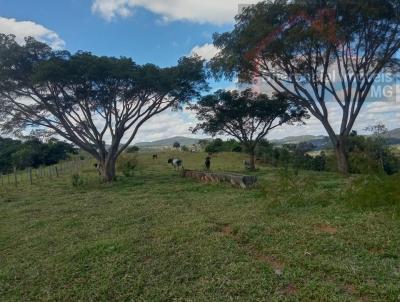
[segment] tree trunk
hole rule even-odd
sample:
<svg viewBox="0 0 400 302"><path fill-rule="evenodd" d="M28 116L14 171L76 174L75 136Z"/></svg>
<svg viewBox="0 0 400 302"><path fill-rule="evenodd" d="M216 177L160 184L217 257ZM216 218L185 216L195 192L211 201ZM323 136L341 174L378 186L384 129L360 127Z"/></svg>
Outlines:
<svg viewBox="0 0 400 302"><path fill-rule="evenodd" d="M108 159L110 160L106 160L102 163L101 164L101 174L104 182L110 182L115 180L116 178L116 160L112 159Z"/></svg>
<svg viewBox="0 0 400 302"><path fill-rule="evenodd" d="M342 136L337 138L335 145L335 156L336 154L338 172L339 172L346 175L349 174L349 166L347 150L347 138Z"/></svg>
<svg viewBox="0 0 400 302"><path fill-rule="evenodd" d="M255 154L254 150L250 150L249 154L250 156L250 164L249 168L250 170L254 170L256 169L255 162Z"/></svg>

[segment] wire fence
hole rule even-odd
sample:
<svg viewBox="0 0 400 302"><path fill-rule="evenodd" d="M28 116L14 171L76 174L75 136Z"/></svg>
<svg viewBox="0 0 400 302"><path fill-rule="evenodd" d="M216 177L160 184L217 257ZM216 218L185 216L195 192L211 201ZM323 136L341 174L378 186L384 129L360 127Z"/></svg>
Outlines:
<svg viewBox="0 0 400 302"><path fill-rule="evenodd" d="M92 167L92 160L88 159L84 160L80 160L76 159L76 160L61 162L57 164L49 166L41 166L37 168L27 168L24 170L18 170L14 167L13 173L4 174L0 172L0 186L12 186L27 185L32 185L46 179L50 180L58 178L65 175L71 175L75 173L79 173L83 169Z"/></svg>

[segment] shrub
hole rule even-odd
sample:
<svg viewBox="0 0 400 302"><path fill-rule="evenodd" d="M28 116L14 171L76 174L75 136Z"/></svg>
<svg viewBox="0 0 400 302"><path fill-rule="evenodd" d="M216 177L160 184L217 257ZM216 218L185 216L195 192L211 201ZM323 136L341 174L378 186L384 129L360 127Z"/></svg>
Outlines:
<svg viewBox="0 0 400 302"><path fill-rule="evenodd" d="M134 174L134 172L138 164L138 161L136 157L135 156L131 156L124 155L120 156L117 162L117 170L121 171L125 177L132 177Z"/></svg>
<svg viewBox="0 0 400 302"><path fill-rule="evenodd" d="M378 136L365 137L359 136L354 131L348 139L348 156L350 168L350 172L354 174L379 174L384 173L391 175L400 172L400 159L393 149L388 146L386 140ZM310 143L288 144L281 146L274 146L266 141L262 141L256 149L256 156L262 159L265 163L286 168L291 167L298 169L321 171L336 171L337 167L336 161L336 157L331 150L327 152L322 151L319 155L310 156L309 152L316 148Z"/></svg>
<svg viewBox="0 0 400 302"><path fill-rule="evenodd" d="M68 158L72 154L77 154L78 151L70 144L52 139L45 143L36 138L32 137L25 141L14 140L9 138L0 138L0 171L4 173L10 173L14 167L21 170L30 167L36 168L43 165L53 165Z"/></svg>
<svg viewBox="0 0 400 302"><path fill-rule="evenodd" d="M316 178L309 174L300 174L298 170L287 168L279 169L278 175L272 180L262 186L262 189L266 196L272 201L269 205L270 208L281 208L281 209L293 207L304 207L317 205L320 206L325 206L330 203L333 198L333 190L330 188L325 188L318 186Z"/></svg>
<svg viewBox="0 0 400 302"><path fill-rule="evenodd" d="M285 168L283 169L279 169L278 177L280 190L285 193L293 193L298 199L303 198L306 193L314 189L313 183L315 183L314 179L310 176L300 176L298 170L294 169L289 169Z"/></svg>
<svg viewBox="0 0 400 302"><path fill-rule="evenodd" d="M354 132L349 138L348 144L350 168L352 173L356 173L373 174L386 172L386 174L391 175L400 171L400 165L398 157L388 145L386 139L380 136L376 135L369 137L359 136Z"/></svg>
<svg viewBox="0 0 400 302"><path fill-rule="evenodd" d="M83 185L83 180L79 174L77 173L76 173L71 176L72 186L74 187L78 187Z"/></svg>
<svg viewBox="0 0 400 302"><path fill-rule="evenodd" d="M135 146L130 146L132 147L128 147L126 150L127 153L135 153L139 151L139 147Z"/></svg>
<svg viewBox="0 0 400 302"><path fill-rule="evenodd" d="M238 145L236 147L235 145L232 149L232 152L239 153L243 152L243 150L242 146Z"/></svg>
<svg viewBox="0 0 400 302"><path fill-rule="evenodd" d="M347 190L346 199L349 205L355 208L368 209L380 207L395 207L398 213L400 212L400 174L390 175L370 175L357 177L351 184L349 189Z"/></svg>
<svg viewBox="0 0 400 302"><path fill-rule="evenodd" d="M205 151L209 153L228 152L241 152L244 150L243 149L240 143L236 140L232 139L225 141L219 138L218 138L209 142L207 146L205 147Z"/></svg>

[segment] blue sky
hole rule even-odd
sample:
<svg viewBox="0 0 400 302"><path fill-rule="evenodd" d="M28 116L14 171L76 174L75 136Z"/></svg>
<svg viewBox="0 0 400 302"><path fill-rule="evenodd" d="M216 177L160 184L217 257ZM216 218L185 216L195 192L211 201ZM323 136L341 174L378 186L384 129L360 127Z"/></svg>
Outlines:
<svg viewBox="0 0 400 302"><path fill-rule="evenodd" d="M228 23L219 25L208 23L191 22L190 20L164 21L161 16L140 7L135 8L130 17L117 17L111 20L106 19L100 14L92 11L93 0L65 0L61 1L39 0L32 1L26 0L0 0L1 17L14 18L18 21L32 21L45 27L57 33L61 39L65 41L65 46L69 51L86 50L99 55L122 56L129 56L139 63L151 62L163 66L175 64L179 57L189 54L195 46L212 42L212 33L230 30L233 24Z"/></svg>
<svg viewBox="0 0 400 302"><path fill-rule="evenodd" d="M181 56L188 55L194 51L206 58L212 57L215 53L215 49L212 45L212 33L229 31L233 26L239 3L251 4L258 1L254 0L241 1L237 0L0 0L0 32L15 34L21 41L25 35L31 35L40 40L45 41L57 48L65 48L72 52L79 50L90 51L97 55L120 56L132 57L136 62L141 64L150 62L162 66L174 65ZM177 135L190 135L188 128L195 123L194 114L186 112L167 113L146 124L136 141L147 141ZM356 129L382 121L390 128L399 127L400 111L399 103L386 101L368 104L363 111ZM293 135L314 134L325 134L324 130L317 120L311 119L305 127L284 127L271 133L271 138ZM233 87L234 83L220 82L211 84L215 88ZM339 113L332 103L332 119Z"/></svg>

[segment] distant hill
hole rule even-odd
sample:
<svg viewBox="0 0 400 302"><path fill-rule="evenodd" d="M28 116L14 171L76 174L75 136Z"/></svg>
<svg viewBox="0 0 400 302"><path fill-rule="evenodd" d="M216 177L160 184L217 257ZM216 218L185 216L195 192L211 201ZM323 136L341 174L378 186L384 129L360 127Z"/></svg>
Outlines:
<svg viewBox="0 0 400 302"><path fill-rule="evenodd" d="M286 144L297 144L303 142L309 142L314 145L316 150L321 150L329 147L330 143L328 136L318 135L319 136L309 135L304 135L302 136L292 136L286 137L282 139L271 140L271 144L272 143L279 146ZM198 138L194 138L179 136L163 139L150 142L140 142L134 145L140 148L149 149L154 149L171 148L174 142L178 141L182 145L188 146L188 147L198 143L199 139ZM400 128L389 130L386 136L388 140L389 144L400 144ZM207 138L207 140L211 140L211 138Z"/></svg>
<svg viewBox="0 0 400 302"><path fill-rule="evenodd" d="M396 139L400 139L400 128L396 128L398 129L394 129L389 131L388 132L386 136L387 138Z"/></svg>
<svg viewBox="0 0 400 302"><path fill-rule="evenodd" d="M276 144L274 145L281 146L287 144L298 144L303 142L307 142L312 143L315 147L315 151L324 149L328 148L330 144L330 139L326 136L321 136L306 135L302 136L292 136L288 137L278 140L271 140L271 143Z"/></svg>
<svg viewBox="0 0 400 302"><path fill-rule="evenodd" d="M291 144L297 144L303 142L307 142L317 140L323 140L327 138L326 136L321 136L323 135L318 136L310 135L306 135L302 136L291 136L283 138L284 139L271 140L271 143L278 144L276 145Z"/></svg>
<svg viewBox="0 0 400 302"><path fill-rule="evenodd" d="M175 142L179 142L181 146L192 146L193 144L197 144L199 140L198 138L193 138L180 136L177 136L169 138L154 141L150 142L139 142L134 145L140 148L163 148L172 147L173 143Z"/></svg>
<svg viewBox="0 0 400 302"><path fill-rule="evenodd" d="M290 136L282 139L276 140L271 140L271 143L274 143L276 145L293 144L297 144L303 142L309 142L314 145L316 150L320 150L328 147L331 143L328 136L324 136L322 135L318 136L308 135L302 136ZM390 145L400 144L400 128L399 128L388 131L386 135L387 141Z"/></svg>

